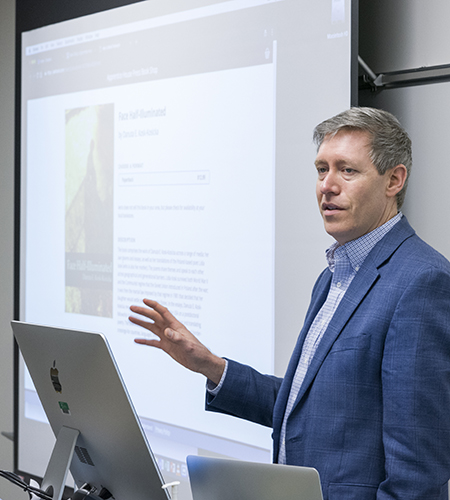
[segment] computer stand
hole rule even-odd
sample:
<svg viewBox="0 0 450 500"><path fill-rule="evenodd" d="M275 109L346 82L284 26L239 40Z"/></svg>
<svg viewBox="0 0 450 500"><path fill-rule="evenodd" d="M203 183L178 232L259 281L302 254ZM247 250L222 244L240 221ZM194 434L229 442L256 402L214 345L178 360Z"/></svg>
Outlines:
<svg viewBox="0 0 450 500"><path fill-rule="evenodd" d="M51 496L53 500L62 500L62 496L64 491L68 472L70 467L75 447L79 434L78 430L63 426L60 430L42 482L41 489Z"/></svg>

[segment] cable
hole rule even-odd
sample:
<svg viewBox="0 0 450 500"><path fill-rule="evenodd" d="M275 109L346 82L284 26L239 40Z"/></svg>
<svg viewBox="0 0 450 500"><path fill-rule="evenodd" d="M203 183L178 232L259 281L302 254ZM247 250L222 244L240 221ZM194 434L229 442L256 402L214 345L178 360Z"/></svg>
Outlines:
<svg viewBox="0 0 450 500"><path fill-rule="evenodd" d="M30 485L25 482L21 477L14 473L8 471L0 470L0 477L7 479L14 484L30 494L33 494L39 498L45 500L53 500L53 497L40 489Z"/></svg>

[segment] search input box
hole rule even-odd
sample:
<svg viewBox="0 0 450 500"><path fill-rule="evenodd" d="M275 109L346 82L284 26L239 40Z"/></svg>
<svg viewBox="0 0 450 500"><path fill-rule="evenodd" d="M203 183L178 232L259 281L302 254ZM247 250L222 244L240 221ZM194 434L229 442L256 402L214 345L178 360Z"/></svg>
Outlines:
<svg viewBox="0 0 450 500"><path fill-rule="evenodd" d="M119 186L124 187L128 187L160 185L204 185L210 183L210 170L195 170L193 171L172 171L166 172L162 171L158 172L123 173L119 174Z"/></svg>

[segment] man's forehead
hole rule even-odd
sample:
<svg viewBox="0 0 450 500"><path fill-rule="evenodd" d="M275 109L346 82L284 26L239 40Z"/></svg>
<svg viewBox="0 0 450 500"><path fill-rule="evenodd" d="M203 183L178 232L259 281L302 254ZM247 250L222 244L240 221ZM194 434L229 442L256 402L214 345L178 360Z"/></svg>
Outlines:
<svg viewBox="0 0 450 500"><path fill-rule="evenodd" d="M353 157L355 154L359 156L362 154L370 158L370 153L372 145L371 140L371 135L366 131L351 129L342 129L334 133L327 134L321 144L318 150L315 163L321 163L327 160L324 156L331 151L337 155L342 155L343 159Z"/></svg>

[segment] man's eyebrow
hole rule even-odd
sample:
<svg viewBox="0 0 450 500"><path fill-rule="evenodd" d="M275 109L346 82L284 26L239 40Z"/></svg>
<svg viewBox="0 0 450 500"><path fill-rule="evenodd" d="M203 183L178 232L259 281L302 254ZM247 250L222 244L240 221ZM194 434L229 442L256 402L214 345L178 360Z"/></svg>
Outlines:
<svg viewBox="0 0 450 500"><path fill-rule="evenodd" d="M348 158L341 158L343 159L336 160L334 163L338 165L338 166L347 165L354 167L358 164L357 163ZM319 158L315 160L314 164L316 165L314 166L319 166L328 165L328 162Z"/></svg>

